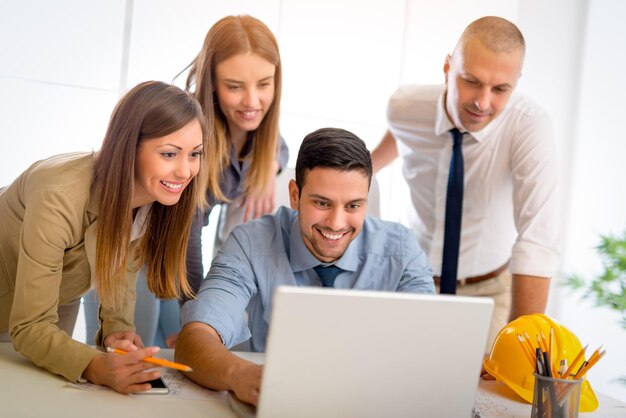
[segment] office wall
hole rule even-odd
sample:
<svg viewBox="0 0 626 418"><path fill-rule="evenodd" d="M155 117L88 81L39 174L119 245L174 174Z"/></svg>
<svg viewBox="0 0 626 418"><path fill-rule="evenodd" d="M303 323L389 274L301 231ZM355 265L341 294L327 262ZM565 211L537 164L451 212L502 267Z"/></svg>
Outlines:
<svg viewBox="0 0 626 418"><path fill-rule="evenodd" d="M604 1L598 0L589 2L584 26L584 37L580 45L582 60L579 68L580 82L576 88L578 99L574 101L574 111L567 121L571 128L571 136L566 139L570 155L568 171L569 186L565 212L567 219L565 230L563 269L564 274L579 273L590 278L603 272L601 259L593 248L599 244L598 234L622 235L626 228L626 165L623 160L626 153L626 135L623 128L626 111L626 83L623 72L626 67L626 27L621 23L626 13L626 3L618 1ZM603 343L607 351L607 361L603 360L592 371L589 378L599 383L598 388L626 401L626 330L620 327L617 313L606 308L595 308L591 300L581 300L579 295L563 290L560 314L579 336L594 347ZM621 377L623 383L616 381Z"/></svg>
<svg viewBox="0 0 626 418"><path fill-rule="evenodd" d="M531 95L552 114L561 156L564 214L561 222L565 233L562 275L575 272L594 274L601 266L592 249L598 232L617 232L624 228L625 199L619 179L624 178L626 167L618 159L626 150L618 124L624 112L625 83L619 73L624 66L625 30L616 19L626 14L625 6L618 0L521 0L504 2L496 0L441 0L435 8L428 0L394 0L367 2L354 0L316 1L286 0L229 1L203 0L55 0L0 1L0 124L3 128L1 143L4 153L0 167L0 184L5 185L35 160L60 152L98 149L115 102L126 89L149 78L169 81L194 58L210 25L226 14L247 13L263 19L279 38L285 74L280 128L291 148L293 166L301 137L320 126L339 126L356 132L373 148L385 131L385 103L400 82L441 83L443 61L468 21L490 13L514 20L525 34L529 48L519 90ZM584 342L594 346L604 342L609 354L589 375L595 388L626 401L626 389L614 380L626 372L623 350L626 334L618 325L616 315L602 309L594 309L555 283L554 279L548 312L572 328ZM403 219L400 209L409 203L397 163L380 173L384 218Z"/></svg>

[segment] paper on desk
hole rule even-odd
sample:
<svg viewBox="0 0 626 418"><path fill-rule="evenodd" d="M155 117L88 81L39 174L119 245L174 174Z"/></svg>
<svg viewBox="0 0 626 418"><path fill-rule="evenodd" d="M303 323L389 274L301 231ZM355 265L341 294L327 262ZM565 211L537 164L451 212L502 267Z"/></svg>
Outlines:
<svg viewBox="0 0 626 418"><path fill-rule="evenodd" d="M510 400L497 393L497 389L503 385L495 381L481 381L481 390L478 389L475 400L474 409L476 417L485 418L517 418L530 416L530 404L522 404Z"/></svg>
<svg viewBox="0 0 626 418"><path fill-rule="evenodd" d="M486 418L498 417L517 418L517 415L510 411L508 407L502 404L502 399L492 393L482 392L477 392L474 408L475 417Z"/></svg>
<svg viewBox="0 0 626 418"><path fill-rule="evenodd" d="M226 393L215 391L201 387L186 377L180 372L176 370L167 368L160 368L161 376L167 384L170 390L168 394L150 395L156 397L166 397L190 400L217 400L226 401ZM113 390L105 386L97 385L90 383L67 383L66 387L83 390L94 391L111 391Z"/></svg>
<svg viewBox="0 0 626 418"><path fill-rule="evenodd" d="M530 416L531 412L531 405L517 397L513 391L500 382L496 381L488 381L482 380L476 395L474 408L481 418L526 418ZM597 411L589 413L580 413L581 418L589 416L607 418L626 418L626 406L623 402L599 393L600 407Z"/></svg>

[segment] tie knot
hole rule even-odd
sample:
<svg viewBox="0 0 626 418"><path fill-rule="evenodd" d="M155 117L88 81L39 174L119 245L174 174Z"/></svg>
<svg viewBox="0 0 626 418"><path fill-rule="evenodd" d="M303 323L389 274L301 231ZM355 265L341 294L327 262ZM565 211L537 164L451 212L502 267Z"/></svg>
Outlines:
<svg viewBox="0 0 626 418"><path fill-rule="evenodd" d="M314 269L318 275L322 282L323 287L334 287L334 282L336 277L342 269L334 265L325 266L321 265L317 265Z"/></svg>
<svg viewBox="0 0 626 418"><path fill-rule="evenodd" d="M451 133L453 140L453 142L455 146L461 143L464 133L460 132L457 128L454 128L449 131Z"/></svg>

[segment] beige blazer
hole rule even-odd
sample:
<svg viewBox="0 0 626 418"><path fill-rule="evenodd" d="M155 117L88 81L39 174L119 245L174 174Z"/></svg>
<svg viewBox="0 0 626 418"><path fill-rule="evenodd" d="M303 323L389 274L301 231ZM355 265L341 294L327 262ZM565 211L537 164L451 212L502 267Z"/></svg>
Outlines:
<svg viewBox="0 0 626 418"><path fill-rule="evenodd" d="M56 326L58 319L57 308L80 297L90 289L95 263L95 248L98 210L92 190L94 155L90 153L75 153L55 156L35 163L17 178L11 185L0 190L0 332L9 330L15 349L38 365L63 376L72 381L77 381L91 360L102 352L74 340ZM123 308L113 311L101 310L102 332L104 336L116 331L134 330L133 321L135 297L136 266L130 266L126 276L127 290Z"/></svg>

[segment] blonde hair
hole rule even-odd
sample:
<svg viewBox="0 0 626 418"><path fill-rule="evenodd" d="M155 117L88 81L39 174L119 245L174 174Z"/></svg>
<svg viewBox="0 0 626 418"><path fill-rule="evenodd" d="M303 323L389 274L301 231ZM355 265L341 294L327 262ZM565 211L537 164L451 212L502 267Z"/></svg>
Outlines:
<svg viewBox="0 0 626 418"><path fill-rule="evenodd" d="M119 306L124 300L126 285L125 273L131 263L147 266L148 287L158 298L175 298L192 293L187 281L185 257L191 224L196 208L206 206L206 173L205 164L201 164L200 170L182 193L179 202L169 207L154 201L146 223L145 233L138 244L137 259L130 261L132 217L131 199L134 184L136 151L140 142L168 135L182 128L195 119L200 122L205 150L207 146L207 130L201 108L193 96L174 86L162 82L150 81L138 85L121 98L113 111L101 149L96 154L93 184L100 210L98 217L95 274L94 281L103 306L108 307Z"/></svg>
<svg viewBox="0 0 626 418"><path fill-rule="evenodd" d="M273 34L263 22L251 16L241 15L222 18L212 26L206 36L202 50L190 65L191 69L185 86L189 92L194 85L194 95L200 103L211 131L210 151L211 163L209 167L209 186L217 199L221 201L228 201L219 184L224 168L229 165L231 140L228 134L228 126L226 117L220 108L217 97L215 82L215 73L217 65L228 58L240 54L253 53L276 66L274 80L275 88L273 102L255 133L249 173L245 180L245 193L263 190L275 174L272 169L279 146L279 130L278 123L282 82L281 75L281 62L277 42Z"/></svg>

